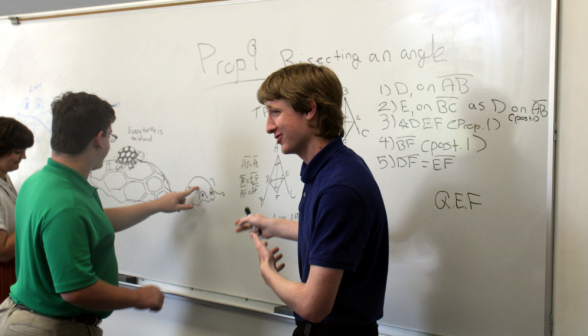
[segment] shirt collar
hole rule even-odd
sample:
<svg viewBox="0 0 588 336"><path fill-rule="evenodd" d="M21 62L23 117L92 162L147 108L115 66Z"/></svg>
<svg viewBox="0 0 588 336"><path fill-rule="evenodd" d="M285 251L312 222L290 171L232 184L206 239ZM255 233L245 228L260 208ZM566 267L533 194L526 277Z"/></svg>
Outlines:
<svg viewBox="0 0 588 336"><path fill-rule="evenodd" d="M301 173L301 179L303 183L311 183L315 178L318 173L331 156L339 150L344 147L341 136L332 141L315 155L308 164L304 163L302 164Z"/></svg>
<svg viewBox="0 0 588 336"><path fill-rule="evenodd" d="M68 179L89 196L93 196L93 195L96 190L96 188L89 184L89 182L79 173L73 169L55 161L49 158L46 165L43 169L52 173L59 175Z"/></svg>
<svg viewBox="0 0 588 336"><path fill-rule="evenodd" d="M0 187L5 190L8 196L15 202L16 202L16 191L10 178L8 174L6 176L6 180L0 178Z"/></svg>
<svg viewBox="0 0 588 336"><path fill-rule="evenodd" d="M12 183L10 178L8 174L6 176L6 180L0 178L0 187L5 188L3 189L10 190L12 187Z"/></svg>

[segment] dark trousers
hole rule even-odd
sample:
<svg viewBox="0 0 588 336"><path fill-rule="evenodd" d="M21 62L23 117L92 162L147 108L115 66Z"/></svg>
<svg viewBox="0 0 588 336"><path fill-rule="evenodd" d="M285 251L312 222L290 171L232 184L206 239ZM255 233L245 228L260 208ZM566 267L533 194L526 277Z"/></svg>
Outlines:
<svg viewBox="0 0 588 336"><path fill-rule="evenodd" d="M293 336L378 336L378 327L377 323L359 326L351 325L332 326L328 325L318 324L296 320L297 328L293 331Z"/></svg>

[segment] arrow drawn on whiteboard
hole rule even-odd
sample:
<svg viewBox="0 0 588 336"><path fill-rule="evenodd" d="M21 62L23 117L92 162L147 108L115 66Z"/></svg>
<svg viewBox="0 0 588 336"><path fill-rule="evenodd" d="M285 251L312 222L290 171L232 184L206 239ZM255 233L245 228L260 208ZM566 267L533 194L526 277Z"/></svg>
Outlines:
<svg viewBox="0 0 588 336"><path fill-rule="evenodd" d="M241 83L246 82L263 81L266 79L264 78L260 78L262 79L257 79L243 80L233 81L226 83L221 84L210 87L203 90L204 91L218 87L228 85Z"/></svg>

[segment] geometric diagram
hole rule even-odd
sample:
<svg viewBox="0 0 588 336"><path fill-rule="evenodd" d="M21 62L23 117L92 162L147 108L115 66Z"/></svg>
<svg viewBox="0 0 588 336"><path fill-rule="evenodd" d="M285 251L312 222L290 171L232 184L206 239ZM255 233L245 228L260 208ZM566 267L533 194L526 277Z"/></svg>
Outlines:
<svg viewBox="0 0 588 336"><path fill-rule="evenodd" d="M263 206L269 189L271 188L275 193L275 198L278 199L280 195L279 193L283 184L286 189L287 194L293 199L297 196L292 195L292 191L288 188L286 177L290 174L284 171L281 161L280 157L278 154L271 174L266 176L267 185L266 190L263 197L258 198L261 202L261 206Z"/></svg>
<svg viewBox="0 0 588 336"><path fill-rule="evenodd" d="M169 181L160 169L152 163L144 160L144 153L136 150L132 146L127 146L118 151L118 156L116 160L106 160L101 168L91 172L89 178L89 182L97 188L101 190L107 195L115 199L120 203L129 202L135 203L155 200L170 192L171 189ZM189 186L194 182L201 183L200 185L205 187L208 193L211 188L210 184L206 179L200 177L192 179Z"/></svg>
<svg viewBox="0 0 588 336"><path fill-rule="evenodd" d="M39 131L45 131L51 133L52 116L51 111L44 108L42 99L38 98L31 100L28 98L24 98L15 117L18 120L28 127L33 132L36 142L40 142L39 135Z"/></svg>
<svg viewBox="0 0 588 336"><path fill-rule="evenodd" d="M357 124L356 119L355 119L347 101L346 96L343 100L343 110L345 118L344 119L344 125L345 131L343 139L345 141L350 131L354 128L357 130L358 134L360 134L360 131Z"/></svg>
<svg viewBox="0 0 588 336"><path fill-rule="evenodd" d="M187 202L197 206L202 202L209 202L214 201L217 195L225 196L224 192L219 192L215 191L212 185L216 182L211 178L209 181L203 177L198 176L193 178L192 178L185 190L186 190L194 186L199 186L199 190L192 195L188 197ZM211 185L210 181L213 183Z"/></svg>

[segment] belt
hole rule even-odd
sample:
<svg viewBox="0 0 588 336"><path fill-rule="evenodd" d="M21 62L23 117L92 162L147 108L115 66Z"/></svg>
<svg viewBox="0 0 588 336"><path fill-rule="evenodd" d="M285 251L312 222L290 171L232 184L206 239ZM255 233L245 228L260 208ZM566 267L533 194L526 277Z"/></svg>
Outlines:
<svg viewBox="0 0 588 336"><path fill-rule="evenodd" d="M94 315L86 313L83 313L77 316L69 317L56 316L52 316L41 314L33 310L22 304L17 304L16 307L21 310L32 312L49 318L61 320L74 322L81 323L88 325L95 326L95 327L99 326L102 321L102 319Z"/></svg>
<svg viewBox="0 0 588 336"><path fill-rule="evenodd" d="M378 324L374 322L370 324L364 325L328 325L317 323L313 323L306 321L296 320L296 325L303 330L303 336L324 335L335 335L339 336L350 335L378 335Z"/></svg>

